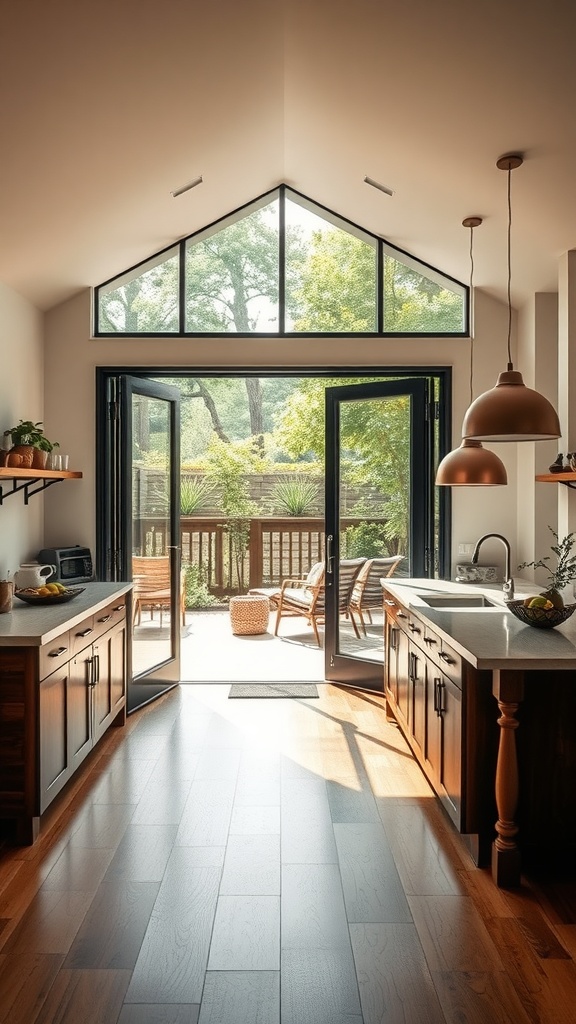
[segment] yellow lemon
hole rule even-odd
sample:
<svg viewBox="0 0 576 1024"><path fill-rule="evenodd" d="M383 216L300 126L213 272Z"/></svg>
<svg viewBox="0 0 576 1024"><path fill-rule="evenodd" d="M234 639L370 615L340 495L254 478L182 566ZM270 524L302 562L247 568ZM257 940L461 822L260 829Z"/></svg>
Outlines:
<svg viewBox="0 0 576 1024"><path fill-rule="evenodd" d="M58 584L54 583L46 583L45 588L48 592L56 594L59 593L59 588Z"/></svg>
<svg viewBox="0 0 576 1024"><path fill-rule="evenodd" d="M36 593L40 596L49 596L51 592L47 587L41 587L37 589Z"/></svg>
<svg viewBox="0 0 576 1024"><path fill-rule="evenodd" d="M554 607L551 601L550 601L543 595L539 595L534 597L529 601L528 606L530 608L538 608L549 609Z"/></svg>

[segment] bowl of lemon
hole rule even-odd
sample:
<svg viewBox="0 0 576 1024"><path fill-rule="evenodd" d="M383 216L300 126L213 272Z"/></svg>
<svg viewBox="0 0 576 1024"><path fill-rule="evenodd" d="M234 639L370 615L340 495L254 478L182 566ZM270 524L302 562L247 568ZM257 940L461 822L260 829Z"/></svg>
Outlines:
<svg viewBox="0 0 576 1024"><path fill-rule="evenodd" d="M80 594L84 592L85 588L68 588L60 583L55 582L45 584L37 588L27 588L15 591L13 595L22 601L29 604L46 605L64 603L71 600Z"/></svg>
<svg viewBox="0 0 576 1024"><path fill-rule="evenodd" d="M525 624L539 628L550 629L562 624L571 616L576 609L576 604L556 605L543 594L520 600L510 601L507 606L516 618Z"/></svg>

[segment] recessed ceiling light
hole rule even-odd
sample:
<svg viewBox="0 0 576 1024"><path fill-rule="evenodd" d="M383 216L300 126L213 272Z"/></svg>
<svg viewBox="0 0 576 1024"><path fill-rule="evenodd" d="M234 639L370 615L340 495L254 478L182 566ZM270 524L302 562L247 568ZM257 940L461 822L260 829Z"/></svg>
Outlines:
<svg viewBox="0 0 576 1024"><path fill-rule="evenodd" d="M394 190L385 185L380 183L373 179L365 175L364 181L375 188L383 192L389 196L394 196Z"/></svg>
<svg viewBox="0 0 576 1024"><path fill-rule="evenodd" d="M203 180L202 175L187 183L174 190L170 194L174 197L179 196L200 184Z"/></svg>

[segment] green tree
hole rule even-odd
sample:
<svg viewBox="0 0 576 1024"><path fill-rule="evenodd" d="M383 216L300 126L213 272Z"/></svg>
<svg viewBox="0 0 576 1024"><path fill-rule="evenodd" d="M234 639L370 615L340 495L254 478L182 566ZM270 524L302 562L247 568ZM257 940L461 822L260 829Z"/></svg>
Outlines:
<svg viewBox="0 0 576 1024"><path fill-rule="evenodd" d="M401 397L377 399L344 404L341 410L341 485L369 485L385 496L383 513L387 521L383 532L393 554L406 549L408 537L409 511L410 433L409 398ZM310 378L301 381L299 388L288 400L277 425L276 440L294 458L301 458L311 453L321 462L324 458L324 415L325 387L352 383L362 383L361 379L327 379Z"/></svg>
<svg viewBox="0 0 576 1024"><path fill-rule="evenodd" d="M295 322L294 329L300 332L371 332L377 330L376 311L376 256L374 248L355 236L338 229L313 231L308 259L301 269L301 282L295 293L304 312Z"/></svg>
<svg viewBox="0 0 576 1024"><path fill-rule="evenodd" d="M457 332L463 330L463 304L461 296L445 288L389 255L384 256L384 329L388 332L393 332L418 334L423 332L432 333Z"/></svg>
<svg viewBox="0 0 576 1024"><path fill-rule="evenodd" d="M246 474L260 469L260 461L256 452L253 438L243 442L227 443L214 437L210 443L207 455L207 474L210 480L217 485L220 492L220 503L223 511L227 518L227 530L236 580L239 591L243 592L245 588L245 559L248 546L250 519L259 513L258 505L250 499Z"/></svg>
<svg viewBox="0 0 576 1024"><path fill-rule="evenodd" d="M300 266L300 284L296 292L302 311L293 329L305 332L372 332L377 330L376 252L372 246L349 232L335 229L313 231L307 260ZM463 330L463 305L461 296L443 287L394 257L386 254L384 260L384 329L388 332L411 333L443 333Z"/></svg>

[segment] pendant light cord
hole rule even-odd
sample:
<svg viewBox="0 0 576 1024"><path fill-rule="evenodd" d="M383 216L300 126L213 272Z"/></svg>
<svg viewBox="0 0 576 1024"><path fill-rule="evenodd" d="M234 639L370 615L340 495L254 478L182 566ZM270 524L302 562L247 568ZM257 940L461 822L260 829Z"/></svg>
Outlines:
<svg viewBox="0 0 576 1024"><path fill-rule="evenodd" d="M471 323L470 338L470 376L469 380L470 404L472 404L473 398L474 338L474 307L475 305L473 287L474 264L473 249L473 227L471 224L470 229L470 246L469 250L470 260L470 276L469 280L470 298L470 319Z"/></svg>
<svg viewBox="0 0 576 1024"><path fill-rule="evenodd" d="M511 356L511 339L512 317L511 288L511 237L512 217L511 194L511 166L508 169L508 186L507 191L508 213L507 253L508 274L507 285L508 317L507 345L508 363L507 371L513 371L513 366Z"/></svg>

